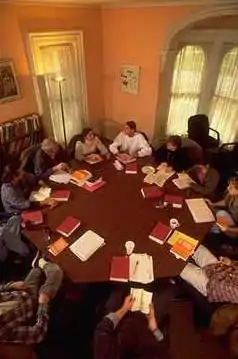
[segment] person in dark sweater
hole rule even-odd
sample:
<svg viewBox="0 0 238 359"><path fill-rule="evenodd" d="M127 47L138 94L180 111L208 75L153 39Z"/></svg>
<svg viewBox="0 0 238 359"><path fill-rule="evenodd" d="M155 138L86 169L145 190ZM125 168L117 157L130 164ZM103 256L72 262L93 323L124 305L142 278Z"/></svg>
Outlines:
<svg viewBox="0 0 238 359"><path fill-rule="evenodd" d="M169 310L170 305L174 296L175 286L169 282L166 287L154 294L153 299L153 303L150 307L150 311L148 315L138 312L130 312L134 302L133 296L129 295L127 290L121 291L116 291L112 293L106 305L106 311L107 315L101 321L96 328L94 338L94 359L149 359L170 359L169 345L165 325L162 332L160 325L165 322L165 318L168 318Z"/></svg>
<svg viewBox="0 0 238 359"><path fill-rule="evenodd" d="M176 172L180 172L189 169L193 164L187 152L187 148L182 147L182 142L181 137L177 135L173 135L168 138L167 142L154 152L154 155L156 159L159 163L167 163L167 165L173 168Z"/></svg>
<svg viewBox="0 0 238 359"><path fill-rule="evenodd" d="M68 159L66 153L60 145L55 141L51 139L47 138L41 144L41 148L37 151L34 162L35 173L38 179L44 180L49 178L49 176L55 172L68 169L67 161Z"/></svg>
<svg viewBox="0 0 238 359"><path fill-rule="evenodd" d="M187 171L187 174L191 177L193 181L190 185L191 190L202 195L202 196L206 197L210 199L214 199L216 196L216 190L219 182L220 176L217 170L211 167L210 162L208 158L204 158L200 163L201 164L196 165Z"/></svg>

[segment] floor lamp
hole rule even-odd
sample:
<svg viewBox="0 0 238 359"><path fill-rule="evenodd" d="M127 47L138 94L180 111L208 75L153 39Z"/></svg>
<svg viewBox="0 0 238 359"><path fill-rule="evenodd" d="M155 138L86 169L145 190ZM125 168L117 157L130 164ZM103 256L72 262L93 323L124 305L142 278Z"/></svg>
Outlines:
<svg viewBox="0 0 238 359"><path fill-rule="evenodd" d="M54 81L58 83L59 88L60 100L61 109L62 121L63 128L64 140L65 148L67 148L67 144L66 129L65 123L64 108L63 104L62 89L62 83L66 80L65 78L61 76L57 76L57 77L53 79Z"/></svg>

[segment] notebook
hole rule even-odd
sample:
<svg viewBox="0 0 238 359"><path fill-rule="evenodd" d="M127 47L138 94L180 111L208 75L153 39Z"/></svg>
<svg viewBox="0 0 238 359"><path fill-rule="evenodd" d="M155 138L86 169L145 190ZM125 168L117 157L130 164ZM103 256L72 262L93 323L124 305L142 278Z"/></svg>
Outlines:
<svg viewBox="0 0 238 359"><path fill-rule="evenodd" d="M141 192L144 198L149 199L157 199L163 196L163 192L156 186L147 186L149 187L145 187L141 189Z"/></svg>
<svg viewBox="0 0 238 359"><path fill-rule="evenodd" d="M94 232L90 230L86 232L70 246L70 250L80 259L83 261L87 261L98 249L105 245L105 243L104 239Z"/></svg>
<svg viewBox="0 0 238 359"><path fill-rule="evenodd" d="M105 185L106 183L105 181L101 180L101 181L94 183L96 184L91 184L89 185L87 181L82 187L83 188L90 192L93 192L99 189Z"/></svg>
<svg viewBox="0 0 238 359"><path fill-rule="evenodd" d="M190 243L194 246L196 247L198 245L198 241L195 239L177 230L175 230L169 239L167 243L173 246L181 239L182 239Z"/></svg>
<svg viewBox="0 0 238 359"><path fill-rule="evenodd" d="M30 222L31 224L38 225L43 223L43 218L42 211L38 210L39 211L31 211L23 212L21 215L22 220L26 223L26 222Z"/></svg>
<svg viewBox="0 0 238 359"><path fill-rule="evenodd" d="M152 256L145 254L147 253L141 254L132 253L129 258L130 262L130 266L129 270L130 274L129 277L130 281L135 282L146 284L151 282L154 281L153 260Z"/></svg>
<svg viewBox="0 0 238 359"><path fill-rule="evenodd" d="M51 192L51 188L47 187L42 187L37 191L35 191L31 192L30 198L28 199L32 202L42 202L46 200L46 199L50 197Z"/></svg>
<svg viewBox="0 0 238 359"><path fill-rule="evenodd" d="M179 196L177 196L166 194L164 198L164 203L165 207L167 205L172 205L172 207L177 208L182 208L183 202L183 197Z"/></svg>
<svg viewBox="0 0 238 359"><path fill-rule="evenodd" d="M137 174L138 170L138 167L137 162L131 162L133 163L126 164L125 171L126 174Z"/></svg>
<svg viewBox="0 0 238 359"><path fill-rule="evenodd" d="M186 199L185 201L187 204L193 218L196 223L205 223L214 222L215 220L214 216L212 212L203 198L197 198L193 199Z"/></svg>
<svg viewBox="0 0 238 359"><path fill-rule="evenodd" d="M64 238L60 237L62 238L60 238L53 243L48 246L48 249L51 254L55 256L61 253L64 249L68 247L68 242L66 242Z"/></svg>
<svg viewBox="0 0 238 359"><path fill-rule="evenodd" d="M149 292L139 288L131 288L131 294L134 299L134 301L133 305L131 309L132 312L137 311L139 311L147 315L148 314L150 313L150 306L152 302L152 298L153 294L152 292Z"/></svg>
<svg viewBox="0 0 238 359"><path fill-rule="evenodd" d="M66 218L56 230L63 235L67 237L69 237L81 224L81 222L77 219L73 217L70 216Z"/></svg>
<svg viewBox="0 0 238 359"><path fill-rule="evenodd" d="M172 232L171 228L164 224L160 222L158 222L149 236L150 239L162 245L163 244L164 244Z"/></svg>
<svg viewBox="0 0 238 359"><path fill-rule="evenodd" d="M70 173L63 171L60 171L56 172L49 177L50 180L56 183L68 184L70 181L71 177Z"/></svg>
<svg viewBox="0 0 238 359"><path fill-rule="evenodd" d="M70 196L70 191L68 190L53 190L51 194L51 198L57 201L64 202L64 201L68 201Z"/></svg>
<svg viewBox="0 0 238 359"><path fill-rule="evenodd" d="M124 282L128 282L129 278L129 258L128 256L124 257L119 257L115 256L112 258L110 276L110 280L115 281Z"/></svg>
<svg viewBox="0 0 238 359"><path fill-rule="evenodd" d="M196 244L186 240L185 238L180 237L176 242L172 248L171 248L170 252L176 256L176 258L179 258L185 261L193 254L195 250L198 243L198 241L195 242L197 242Z"/></svg>

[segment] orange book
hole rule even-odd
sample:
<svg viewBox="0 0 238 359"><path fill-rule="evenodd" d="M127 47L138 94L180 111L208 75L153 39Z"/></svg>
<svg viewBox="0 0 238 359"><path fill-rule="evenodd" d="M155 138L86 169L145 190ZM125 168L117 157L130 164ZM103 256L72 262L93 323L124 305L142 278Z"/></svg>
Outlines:
<svg viewBox="0 0 238 359"><path fill-rule="evenodd" d="M90 173L88 171L82 170L77 170L73 172L71 176L73 180L78 181L80 182L85 181L90 177Z"/></svg>
<svg viewBox="0 0 238 359"><path fill-rule="evenodd" d="M62 252L65 248L67 248L69 244L64 240L64 238L60 237L62 238L60 238L50 245L49 246L48 248L49 252L55 256Z"/></svg>
<svg viewBox="0 0 238 359"><path fill-rule="evenodd" d="M185 261L193 254L196 247L196 246L189 242L180 238L182 239L178 239L178 240L175 244L170 251L172 253L178 258L182 259Z"/></svg>

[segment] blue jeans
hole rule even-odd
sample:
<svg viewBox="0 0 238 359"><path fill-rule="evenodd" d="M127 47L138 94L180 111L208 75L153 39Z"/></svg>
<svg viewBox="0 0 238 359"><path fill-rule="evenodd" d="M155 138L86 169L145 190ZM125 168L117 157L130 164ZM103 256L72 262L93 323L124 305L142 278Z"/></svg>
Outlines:
<svg viewBox="0 0 238 359"><path fill-rule="evenodd" d="M225 218L229 226L235 226L235 223L233 219L229 213L225 210L219 210L216 214L216 219L218 219L222 217L223 218ZM214 224L211 229L211 233L213 233L217 234L221 232L220 228L215 224Z"/></svg>
<svg viewBox="0 0 238 359"><path fill-rule="evenodd" d="M7 223L2 226L0 230L0 261L5 259L7 254L9 250L14 252L22 256L26 256L29 255L29 250L27 246L21 239L21 227L20 225L21 221L20 216L12 216L7 222Z"/></svg>

